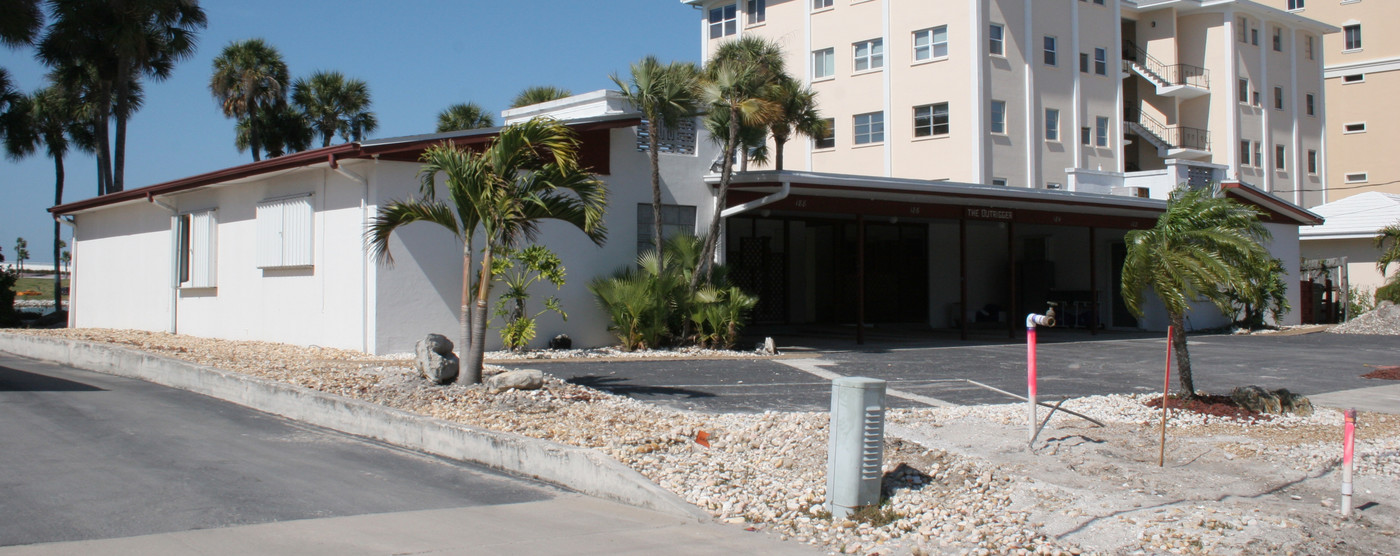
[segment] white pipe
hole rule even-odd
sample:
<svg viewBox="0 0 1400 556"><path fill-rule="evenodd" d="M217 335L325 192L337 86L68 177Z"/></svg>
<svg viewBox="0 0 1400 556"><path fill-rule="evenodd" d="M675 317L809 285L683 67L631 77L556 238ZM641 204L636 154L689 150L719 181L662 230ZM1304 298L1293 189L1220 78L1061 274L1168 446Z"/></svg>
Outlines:
<svg viewBox="0 0 1400 556"><path fill-rule="evenodd" d="M153 196L148 196L148 201L170 212L172 220L171 225L171 257L170 316L169 333L174 334L178 333L178 302L179 280L179 263L180 259L179 244L179 231L178 210L175 206L157 199ZM72 304L70 295L70 310Z"/></svg>
<svg viewBox="0 0 1400 556"><path fill-rule="evenodd" d="M368 353L369 336L368 277L368 252L362 244L361 271L362 294L361 298L362 318L362 352ZM361 238L369 227L368 217L369 183L367 179L352 171L342 168L332 157L330 161L330 168L341 175L359 183L363 188L363 194L360 200L360 205L362 225Z"/></svg>
<svg viewBox="0 0 1400 556"><path fill-rule="evenodd" d="M783 200L790 194L791 186L790 181L783 181L779 191L761 198L728 208L721 211L721 217L726 218L752 210L759 207Z"/></svg>
<svg viewBox="0 0 1400 556"><path fill-rule="evenodd" d="M1053 310L1047 315L1036 314L1032 313L1027 315L1026 322L1026 327L1029 329L1033 329L1037 325L1050 327L1054 327L1056 323Z"/></svg>

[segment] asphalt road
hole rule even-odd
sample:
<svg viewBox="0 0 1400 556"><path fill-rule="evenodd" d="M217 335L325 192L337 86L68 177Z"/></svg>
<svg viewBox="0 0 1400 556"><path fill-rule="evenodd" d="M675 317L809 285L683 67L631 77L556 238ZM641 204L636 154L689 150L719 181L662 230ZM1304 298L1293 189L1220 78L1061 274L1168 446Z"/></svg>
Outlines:
<svg viewBox="0 0 1400 556"><path fill-rule="evenodd" d="M301 424L206 397L139 381L46 364L0 354L0 527L0 546L122 537L307 519L545 501L566 494L560 489L496 473L480 467L446 461Z"/></svg>
<svg viewBox="0 0 1400 556"><path fill-rule="evenodd" d="M683 361L530 363L561 378L657 404L704 411L760 412L766 410L826 411L830 403L830 379L797 367L848 376L867 376L888 380L892 388L956 404L1006 403L1016 400L967 382L971 380L1012 392L1026 392L1026 347L1023 341L956 342L939 339L926 342L875 342L858 348L848 341L824 341L818 349L794 349L803 359ZM1225 394L1236 386L1255 384L1269 389L1282 388L1309 395L1377 386L1387 382L1360 378L1374 365L1400 365L1400 337L1316 333L1303 335L1190 335L1188 339L1196 389ZM1042 399L1116 393L1156 392L1161 389L1166 340L1137 334L1098 334L1042 330L1038 354L1039 394ZM893 397L886 399L891 407L920 407L921 402ZM1174 390L1178 383L1174 362L1172 382Z"/></svg>

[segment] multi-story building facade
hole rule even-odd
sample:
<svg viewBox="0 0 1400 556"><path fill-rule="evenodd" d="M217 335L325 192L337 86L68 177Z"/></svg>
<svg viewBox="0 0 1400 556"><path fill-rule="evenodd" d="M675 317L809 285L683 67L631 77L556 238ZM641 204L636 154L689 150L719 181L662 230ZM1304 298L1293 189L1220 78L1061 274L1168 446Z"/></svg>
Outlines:
<svg viewBox="0 0 1400 556"><path fill-rule="evenodd" d="M1324 71L1327 120L1326 139L1329 146L1324 164L1327 188L1323 203L1366 192L1400 193L1400 159L1393 155L1393 145L1400 141L1400 113L1384 108L1396 91L1400 91L1400 3L1382 0L1259 0L1264 4L1338 27L1342 32L1327 35L1321 44L1326 60Z"/></svg>
<svg viewBox="0 0 1400 556"><path fill-rule="evenodd" d="M833 136L790 148L789 167L811 171L1092 192L1140 185L1159 198L1180 181L1241 181L1305 207L1320 203L1324 186L1323 36L1336 28L1281 10L1248 1L1216 0L793 0L686 0L702 8L703 54L707 57L721 40L753 34L776 41L784 50L790 70L817 91L821 111L831 119Z"/></svg>

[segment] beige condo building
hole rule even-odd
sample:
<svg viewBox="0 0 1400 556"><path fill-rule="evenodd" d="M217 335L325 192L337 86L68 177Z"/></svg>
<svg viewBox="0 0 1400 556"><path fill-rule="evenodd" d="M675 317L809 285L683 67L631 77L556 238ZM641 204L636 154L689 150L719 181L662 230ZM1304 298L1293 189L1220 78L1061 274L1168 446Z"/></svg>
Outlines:
<svg viewBox="0 0 1400 556"><path fill-rule="evenodd" d="M1295 13L1243 0L698 0L682 0L700 9L703 53L706 59L720 41L753 34L776 41L785 51L790 70L817 91L821 111L831 119L833 135L814 141L789 143L786 169L1099 193L1126 193L1161 198L1179 182L1240 181L1301 206L1321 204L1326 183L1323 37L1337 29Z"/></svg>
<svg viewBox="0 0 1400 556"><path fill-rule="evenodd" d="M1400 114L1387 108L1400 88L1400 3L1393 0L1259 0L1264 4L1338 27L1340 32L1327 35L1323 41L1326 63L1324 68L1327 121L1326 139L1329 147L1325 163L1328 188L1322 202L1330 202L1365 192L1400 193L1400 158L1396 158L1394 145L1400 142Z"/></svg>

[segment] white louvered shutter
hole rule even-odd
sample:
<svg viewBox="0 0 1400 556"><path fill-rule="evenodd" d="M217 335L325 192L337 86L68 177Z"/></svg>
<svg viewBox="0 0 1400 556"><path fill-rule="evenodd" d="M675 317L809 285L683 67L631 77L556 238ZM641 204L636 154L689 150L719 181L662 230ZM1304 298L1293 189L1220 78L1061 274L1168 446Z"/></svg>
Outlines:
<svg viewBox="0 0 1400 556"><path fill-rule="evenodd" d="M262 268L306 267L313 265L313 229L314 213L310 196L266 201L257 205L257 267Z"/></svg>
<svg viewBox="0 0 1400 556"><path fill-rule="evenodd" d="M217 224L214 210L190 213L190 265L189 286L197 288L215 287L217 272L216 242Z"/></svg>

